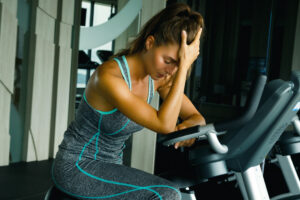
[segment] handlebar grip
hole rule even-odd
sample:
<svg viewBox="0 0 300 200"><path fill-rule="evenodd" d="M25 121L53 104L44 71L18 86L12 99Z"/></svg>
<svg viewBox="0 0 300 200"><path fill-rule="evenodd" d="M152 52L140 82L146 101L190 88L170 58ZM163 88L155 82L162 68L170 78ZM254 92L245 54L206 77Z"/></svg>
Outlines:
<svg viewBox="0 0 300 200"><path fill-rule="evenodd" d="M218 139L217 134L216 132L213 124L209 124L205 126L196 126L181 130L170 133L161 143L165 146L169 146L174 144L178 142L194 138L197 138L205 135L208 139L208 141L210 144L213 150L217 152L217 153L224 154L228 152L228 148L226 145L222 145Z"/></svg>
<svg viewBox="0 0 300 200"><path fill-rule="evenodd" d="M292 123L295 129L297 134L300 135L300 122L298 116L295 116L292 121Z"/></svg>
<svg viewBox="0 0 300 200"><path fill-rule="evenodd" d="M228 151L228 147L225 145L221 144L215 132L208 132L207 135L208 141L212 149L216 152L222 154L226 154Z"/></svg>

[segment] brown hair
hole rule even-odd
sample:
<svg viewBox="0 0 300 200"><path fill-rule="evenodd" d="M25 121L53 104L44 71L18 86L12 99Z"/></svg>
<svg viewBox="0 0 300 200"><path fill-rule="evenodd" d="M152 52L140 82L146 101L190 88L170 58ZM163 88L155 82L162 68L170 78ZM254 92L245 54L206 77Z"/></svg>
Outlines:
<svg viewBox="0 0 300 200"><path fill-rule="evenodd" d="M130 44L129 49L124 49L117 53L114 57L125 55L130 55L141 52L145 49L145 42L148 36L153 35L155 39L155 45L159 46L165 44L181 44L181 33L184 29L187 33L187 44L190 44L194 39L199 29L200 28L204 28L204 22L203 18L200 13L192 11L188 5L181 3L172 4L161 11L153 17L145 24L143 28L138 35Z"/></svg>

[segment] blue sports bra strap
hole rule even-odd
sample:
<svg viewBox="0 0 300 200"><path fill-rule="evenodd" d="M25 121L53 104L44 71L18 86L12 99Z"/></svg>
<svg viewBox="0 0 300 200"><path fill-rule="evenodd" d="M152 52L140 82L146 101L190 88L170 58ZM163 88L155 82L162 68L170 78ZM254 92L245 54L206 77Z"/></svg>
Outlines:
<svg viewBox="0 0 300 200"><path fill-rule="evenodd" d="M127 74L129 85L130 90L132 87L131 82L130 71L126 58L124 54L122 57L123 64L124 62L123 67L125 66L125 70L127 73Z"/></svg>
<svg viewBox="0 0 300 200"><path fill-rule="evenodd" d="M123 57L114 58L115 61L117 62L123 77L129 88L131 91L131 84L130 73L129 69L125 56L121 56Z"/></svg>
<svg viewBox="0 0 300 200"><path fill-rule="evenodd" d="M152 85L151 83L152 89L152 93L151 94L153 99L155 92L155 86L154 88L155 84L154 86L154 81L151 77L151 79Z"/></svg>
<svg viewBox="0 0 300 200"><path fill-rule="evenodd" d="M148 103L150 103L154 95L154 83L153 79L149 76L149 87L148 92L149 90L148 97Z"/></svg>

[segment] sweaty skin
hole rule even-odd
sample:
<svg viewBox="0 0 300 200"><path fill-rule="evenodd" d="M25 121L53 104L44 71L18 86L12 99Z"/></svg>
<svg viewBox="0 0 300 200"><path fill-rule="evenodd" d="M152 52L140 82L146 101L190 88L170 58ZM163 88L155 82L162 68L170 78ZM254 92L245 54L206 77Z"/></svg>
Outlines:
<svg viewBox="0 0 300 200"><path fill-rule="evenodd" d="M158 133L165 134L195 125L204 125L205 121L203 117L197 110L188 98L184 94L184 90L187 73L190 67L199 54L199 46L202 29L200 29L197 34L193 42L189 45L185 44L187 35L185 31L182 32L182 42L180 46L176 44L170 44L157 47L153 36L148 37L145 44L145 51L135 55L126 56L128 63L132 84L132 90L129 89L123 78L117 63L113 60L106 62L96 69L95 73L91 76L86 89L86 96L89 103L96 109L103 111L109 111L116 108L133 121L141 125ZM147 104L148 84L148 79L149 75L154 80L155 90L158 91L164 101L158 110L154 109L151 105ZM190 146L194 143L194 139L175 143L175 148L182 146ZM183 119L183 123L175 126L179 115Z"/></svg>

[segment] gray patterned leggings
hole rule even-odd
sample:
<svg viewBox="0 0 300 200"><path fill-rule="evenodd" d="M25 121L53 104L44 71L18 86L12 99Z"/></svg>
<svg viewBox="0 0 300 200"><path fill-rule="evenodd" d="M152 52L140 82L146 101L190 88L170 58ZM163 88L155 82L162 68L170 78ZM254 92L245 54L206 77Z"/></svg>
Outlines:
<svg viewBox="0 0 300 200"><path fill-rule="evenodd" d="M102 162L101 161L87 158L74 159L75 156L63 156L58 153L52 168L52 178L57 188L74 197L80 199L104 199L115 200L119 199L136 200L181 200L181 195L178 189L169 181L151 174L132 168L122 165L110 163Z"/></svg>

